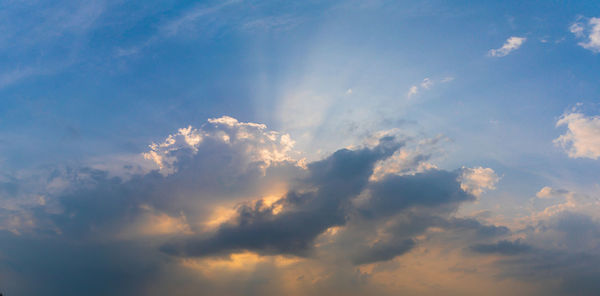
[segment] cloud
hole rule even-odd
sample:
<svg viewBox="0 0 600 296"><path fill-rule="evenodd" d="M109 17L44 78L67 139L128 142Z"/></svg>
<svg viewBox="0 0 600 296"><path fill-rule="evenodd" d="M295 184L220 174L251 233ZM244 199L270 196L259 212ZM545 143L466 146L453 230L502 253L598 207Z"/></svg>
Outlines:
<svg viewBox="0 0 600 296"><path fill-rule="evenodd" d="M345 221L344 208L351 198L359 194L367 184L375 163L380 160L389 157L400 145L384 138L379 145L372 149L367 148L355 151L339 150L328 158L308 164L308 174L299 188L290 191L276 203L267 206L262 200L255 204L243 204L238 209L237 220L222 224L216 233L204 238L187 239L167 245L163 249L168 253L184 256L201 256L227 254L242 250L247 250L265 254L284 254L305 255L316 237L330 227L343 225ZM282 205L280 212L276 212L275 207Z"/></svg>
<svg viewBox="0 0 600 296"><path fill-rule="evenodd" d="M567 153L570 158L583 158L598 159L600 156L600 116L587 116L575 110L573 111L562 115L556 124L557 127L564 126L568 127L566 133L560 136L554 140L554 143L562 147Z"/></svg>
<svg viewBox="0 0 600 296"><path fill-rule="evenodd" d="M428 89L433 85L433 81L431 79L427 78L425 78L421 83L420 87L424 89Z"/></svg>
<svg viewBox="0 0 600 296"><path fill-rule="evenodd" d="M461 183L461 189L462 189L476 196L480 196L486 190L491 190L495 189L495 184L501 179L496 174L493 169L480 167L473 168L463 168L459 179Z"/></svg>
<svg viewBox="0 0 600 296"><path fill-rule="evenodd" d="M312 257L325 252L331 256L341 256L327 253L328 246L335 246L356 235L363 235L363 240L344 244L343 259L359 265L390 260L411 250L417 244L415 237L434 226L450 229L477 229L483 233L505 234L505 230L496 232L496 227L489 228L474 221L468 223L459 219L450 220L445 216L456 210L461 203L474 200L474 196L462 189L459 180L460 171L450 172L433 169L420 173L404 175L388 174L376 180L371 179L376 164L387 159L403 146L390 137L383 137L376 147L353 150L339 150L327 158L307 164L307 174L292 189L273 202L262 200L239 205L233 218L223 222L214 232L179 238L161 247L164 252L183 257L229 256L236 253L248 251L264 255L292 255L304 257ZM324 236L329 238L327 243L319 242Z"/></svg>
<svg viewBox="0 0 600 296"><path fill-rule="evenodd" d="M254 19L249 21L240 27L245 30L256 31L284 31L289 30L295 27L300 24L303 20L301 18L291 15L282 15L278 16L270 16Z"/></svg>
<svg viewBox="0 0 600 296"><path fill-rule="evenodd" d="M358 265L391 260L392 259L411 250L416 244L414 240L410 239L404 239L399 241L385 242L377 242L371 246L368 250L358 254L353 260L353 263L358 264Z"/></svg>
<svg viewBox="0 0 600 296"><path fill-rule="evenodd" d="M448 141L446 137L439 135L440 136L420 140L415 143L408 143L397 151L389 158L377 164L371 177L372 180L378 180L389 174L403 175L419 173L434 169L438 169L436 165L432 163L434 157L443 154L443 150L440 148L441 144ZM380 133L376 135L394 135L399 131L391 130ZM367 143L373 139L366 139Z"/></svg>
<svg viewBox="0 0 600 296"><path fill-rule="evenodd" d="M473 196L468 193L461 188L461 184L457 181L458 177L456 172L449 172L438 170L431 170L426 172L412 175L390 175L378 182L372 184L370 188L370 193L371 197L367 208L360 208L365 215L378 216L395 213L401 210L414 206L434 207L446 204L457 204L465 201L474 200Z"/></svg>
<svg viewBox="0 0 600 296"><path fill-rule="evenodd" d="M520 233L521 238L512 241L504 240L491 244L479 244L471 246L470 250L483 255L505 255L493 264L500 269L499 276L503 278L514 278L539 283L546 287L537 291L538 295L595 295L600 287L596 279L600 274L596 266L600 261L600 253L598 252L600 228L599 222L588 215L569 211L565 211L538 221L524 228Z"/></svg>
<svg viewBox="0 0 600 296"><path fill-rule="evenodd" d="M579 38L584 37L584 25L581 23L575 22L577 23L573 23L569 28L570 32L574 34L575 36Z"/></svg>
<svg viewBox="0 0 600 296"><path fill-rule="evenodd" d="M524 37L522 37L510 36L506 41L503 45L503 46L497 49L491 49L488 51L488 55L492 57L503 57L509 54L513 51L516 50L521 47L523 43L528 39Z"/></svg>
<svg viewBox="0 0 600 296"><path fill-rule="evenodd" d="M5 87L13 84L17 82L22 79L39 74L39 70L31 67L27 67L29 68L21 69L16 69L9 72L3 73L0 76L0 88L4 88Z"/></svg>
<svg viewBox="0 0 600 296"><path fill-rule="evenodd" d="M570 190L545 186L536 194L536 198L530 199L530 204L532 212L530 217L527 217L533 221L541 221L562 215L565 213L570 212L586 215L594 217L600 209L600 203L597 202L597 198L593 195L586 194Z"/></svg>
<svg viewBox="0 0 600 296"><path fill-rule="evenodd" d="M532 249L532 247L528 245L522 243L518 240L514 241L502 240L496 243L490 244L477 244L470 247L472 251L483 254L492 254L511 255L515 255L530 252Z"/></svg>
<svg viewBox="0 0 600 296"><path fill-rule="evenodd" d="M158 24L156 32L150 37L135 45L115 48L114 53L115 57L125 57L138 54L148 47L172 38L196 38L200 35L207 36L212 36L225 30L234 29L244 33L277 32L292 30L305 21L303 17L298 16L296 12L271 15L264 15L259 7L266 4L257 5L238 0L229 0L212 3L202 3L185 9L178 15Z"/></svg>
<svg viewBox="0 0 600 296"><path fill-rule="evenodd" d="M58 2L38 3L9 2L5 5L0 13L0 24L3 32L0 38L0 51L5 58L3 62L3 70L0 74L0 89L16 84L28 78L54 74L62 71L75 63L87 38L86 34L95 29L106 9L105 1L87 1L83 3L63 1ZM32 58L32 52L45 52L43 59Z"/></svg>
<svg viewBox="0 0 600 296"><path fill-rule="evenodd" d="M260 163L260 167L264 169L274 163L293 160L290 154L294 144L289 135L267 130L265 124L247 123L240 122L231 117L225 116L219 118L209 119L207 124L203 125L200 129L194 129L190 126L181 129L175 134L170 135L161 143L154 143L150 145L150 151L143 154L145 158L154 161L163 173L172 173L175 164L179 157L190 156L198 152L198 147L203 141L208 140L226 143L236 147L246 146L246 153L251 162Z"/></svg>
<svg viewBox="0 0 600 296"><path fill-rule="evenodd" d="M343 288L347 295L374 294L383 295L406 291L396 287L379 285L400 274L418 282L418 275L435 274L427 282L438 283L455 276L450 270L477 270L472 279L460 279L461 286L484 280L492 283L491 288L502 284L494 279L524 278L538 288L529 294L593 294L597 269L600 225L593 215L598 212L595 199L563 189L543 187L534 199L544 202L563 198L574 204L542 215L535 211L514 229L456 215L461 206L473 201L486 190L492 190L499 179L492 168L476 167L448 171L437 168L416 169L438 152L434 140L421 140L418 145L383 132L365 146L339 150L323 158L300 166L292 149L291 140L261 124L244 122L225 116L211 119L201 126L182 128L150 148L161 158L149 157L157 169L120 179L103 170L86 168L56 170L53 177L58 184L33 187L35 192L44 192L44 200L0 209L0 276L7 281L2 288L13 294L82 294L91 289L90 295L123 294L157 295L169 292L182 295L220 292L233 295L247 294L328 295ZM10 196L28 194L29 185L16 178L3 177L0 194ZM395 169L386 169L396 161L400 163ZM429 273L418 273L421 268L427 268ZM430 286L422 291L438 291Z"/></svg>
<svg viewBox="0 0 600 296"><path fill-rule="evenodd" d="M158 250L172 236L189 235L210 230L210 214L221 205L233 205L244 199L270 195L284 190L287 183L303 174L304 170L296 162L273 152L285 150L291 145L290 139L281 134L268 130L265 125L240 122L230 117L213 118L206 124L196 129L190 127L181 129L153 149L162 161L156 161L171 170L166 175L156 170L131 176L127 180L112 176L106 171L87 168L72 168L52 171L49 176L38 176L35 180L48 180L49 184L32 186L17 179L9 180L3 190L21 200L27 193L19 188L43 191L43 202L6 204L4 195L2 206L9 206L13 209L0 209L0 253L0 276L4 279L10 278L12 284L2 283L3 292L14 294L51 294L55 295L76 294L102 295L155 294L146 290L154 277L162 277L167 284L171 279L185 279L181 265ZM187 285L188 290L199 292L204 288ZM61 277L48 277L43 274L49 270ZM168 275L174 271L178 276Z"/></svg>
<svg viewBox="0 0 600 296"><path fill-rule="evenodd" d="M584 18L583 21L579 21L572 24L569 28L570 32L574 34L578 39L583 39L584 41L579 42L578 45L595 53L600 53L600 18L592 17L590 18ZM584 21L587 20L587 23Z"/></svg>
<svg viewBox="0 0 600 296"><path fill-rule="evenodd" d="M555 189L551 187L545 186L540 191L536 193L536 197L541 198L551 198L563 196L569 193L569 191L562 189Z"/></svg>
<svg viewBox="0 0 600 296"><path fill-rule="evenodd" d="M490 266L497 269L497 276L504 279L511 278L535 283L546 288L536 289L534 294L545 295L593 295L597 294L598 285L596 279L599 274L596 266L600 260L600 221L598 217L599 205L597 196L592 196L565 189L561 189L545 186L536 193L536 197L532 199L532 210L529 215L519 219L521 225L513 229L509 238L493 242L487 241L470 245L468 249L480 255L491 256L496 261Z"/></svg>
<svg viewBox="0 0 600 296"><path fill-rule="evenodd" d="M221 10L233 4L241 2L236 0L228 0L215 5L209 6L200 5L193 8L185 12L185 13L178 17L161 26L160 29L160 34L168 36L172 36L177 34L184 30L188 29L193 26L200 20L207 17L212 16Z"/></svg>
<svg viewBox="0 0 600 296"><path fill-rule="evenodd" d="M409 98L417 94L418 92L418 86L414 85L410 87L408 93L407 92L407 97Z"/></svg>
<svg viewBox="0 0 600 296"><path fill-rule="evenodd" d="M448 77L444 77L441 81L443 83L447 83L452 81L456 78L452 76L446 76Z"/></svg>
<svg viewBox="0 0 600 296"><path fill-rule="evenodd" d="M261 124L239 121L231 117L211 118L201 126L183 128L152 145L145 155L156 168L123 178L112 176L108 171L82 167L54 171L52 179L61 180L55 190L49 191L40 186L45 202L15 204L12 209L0 210L0 276L11 281L2 288L13 294L83 294L92 289L91 295L163 294L167 292L184 295L220 292L233 295L244 294L328 295L350 285L347 295L392 293L370 279L378 273L362 269L377 264L396 264L437 239L443 242L461 241L458 247L500 239L510 234L510 230L503 226L483 224L475 219L456 217L455 213L461 205L477 198L462 187L460 177L464 170L447 171L432 167L425 170L415 170L433 153L436 140L424 140L417 143L383 134L365 146L339 150L319 160L299 164L290 138ZM385 162L402 150L411 152L399 170L385 170ZM20 180L7 178L0 188L9 195L22 195ZM382 168L377 178L372 178L377 167ZM46 276L48 271L61 276Z"/></svg>
<svg viewBox="0 0 600 296"><path fill-rule="evenodd" d="M425 90L429 89L434 85L434 81L432 79L428 78L424 78L422 82L418 85L414 85L410 87L408 92L407 93L407 97L410 98L416 95L421 90ZM441 81L444 82L449 82L452 81L445 78Z"/></svg>

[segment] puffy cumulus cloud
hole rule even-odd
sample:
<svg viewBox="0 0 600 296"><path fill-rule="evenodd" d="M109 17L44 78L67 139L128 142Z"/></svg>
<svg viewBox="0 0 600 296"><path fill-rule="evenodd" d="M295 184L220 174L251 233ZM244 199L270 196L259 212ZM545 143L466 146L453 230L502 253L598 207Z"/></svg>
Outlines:
<svg viewBox="0 0 600 296"><path fill-rule="evenodd" d="M579 42L578 45L595 53L600 52L600 18L594 17L589 18L581 18L576 22L572 24L569 28L570 32L574 34L578 39L583 39L584 41Z"/></svg>
<svg viewBox="0 0 600 296"><path fill-rule="evenodd" d="M435 140L425 140L415 143L385 134L363 146L339 150L322 159L299 165L292 150L293 141L287 136L271 130L261 124L240 122L230 117L213 118L198 128L187 127L153 145L145 155L157 165L157 169L123 179L101 169L79 168L56 172L53 178L60 181L57 189L45 192L44 202L21 204L0 211L0 276L2 287L8 294L105 295L158 294L297 295L382 295L410 292L407 287L382 287L381 281L402 269L397 265L415 255L435 266L436 258L424 254L424 249L434 249L440 252L463 249L470 244L482 244L508 238L512 233L507 227L485 224L473 218L456 217L456 213L461 204L476 200L475 191L463 187L461 179L465 169L448 171L433 167L419 169L435 150ZM473 188L492 188L489 180L472 178ZM387 171L385 163L396 156L402 164ZM8 181L3 191L17 195L19 190ZM447 285L447 275L440 271L441 284Z"/></svg>
<svg viewBox="0 0 600 296"><path fill-rule="evenodd" d="M503 57L520 48L522 45L527 39L528 38L522 37L510 36L506 41L503 45L503 46L497 49L491 49L488 51L488 55L492 57Z"/></svg>
<svg viewBox="0 0 600 296"><path fill-rule="evenodd" d="M561 146L567 153L570 158L585 158L598 159L600 156L600 116L587 116L575 109L570 112L563 114L557 122L556 127L564 126L568 127L566 133L560 136L554 140L554 143Z"/></svg>
<svg viewBox="0 0 600 296"><path fill-rule="evenodd" d="M480 196L486 190L491 190L495 189L495 185L501 178L490 168L476 167L474 168L462 168L462 171L459 177L461 184L461 188L466 191L476 196Z"/></svg>
<svg viewBox="0 0 600 296"><path fill-rule="evenodd" d="M0 249L0 279L11 279L9 283L1 282L2 290L9 294L104 295L152 294L143 291L152 278L172 269L179 270L179 264L160 252L159 248L169 237L190 234L209 229L213 219L212 213L221 206L233 206L242 199L260 198L284 191L289 181L306 171L286 154L293 144L287 136L268 130L264 125L241 123L228 116L212 120L198 129L188 128L182 129L152 150L160 157L162 168L145 173L132 175L125 179L113 176L107 171L90 168L62 168L27 176L7 177L3 191L0 215L2 242ZM61 278L50 278L43 275L48 269L54 274L61 274ZM170 169L168 174L161 172L165 168ZM44 253L44 258L32 259ZM25 284L36 281L35 285ZM80 279L74 283L70 279Z"/></svg>
<svg viewBox="0 0 600 296"><path fill-rule="evenodd" d="M150 145L150 151L143 154L145 158L154 161L163 173L169 174L173 172L175 163L178 161L178 157L183 157L198 153L199 148L206 139L217 142L221 142L233 147L244 147L248 161L259 163L262 170L274 163L285 161L292 161L291 153L294 144L289 135L267 130L266 125L262 124L240 122L236 119L228 116L217 118L209 119L207 124L203 125L200 129L195 129L190 126L179 129L177 133L170 135L161 143L154 143Z"/></svg>

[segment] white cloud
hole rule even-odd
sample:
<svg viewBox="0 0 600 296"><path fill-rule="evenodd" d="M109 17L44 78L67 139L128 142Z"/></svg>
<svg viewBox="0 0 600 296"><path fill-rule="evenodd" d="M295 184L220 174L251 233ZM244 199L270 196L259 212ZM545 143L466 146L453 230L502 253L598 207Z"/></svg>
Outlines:
<svg viewBox="0 0 600 296"><path fill-rule="evenodd" d="M414 86L411 86L407 94L408 99L409 98L417 94L418 92L418 87L416 85L412 85Z"/></svg>
<svg viewBox="0 0 600 296"><path fill-rule="evenodd" d="M164 35L171 36L178 34L179 32L188 28L194 25L198 20L208 16L213 15L218 12L225 7L240 1L232 0L234 1L225 1L213 6L199 6L192 9L188 11L181 16L169 22L161 27L160 30Z"/></svg>
<svg viewBox="0 0 600 296"><path fill-rule="evenodd" d="M557 121L556 126L567 126L567 132L554 140L554 143L563 147L571 158L585 158L598 159L600 156L600 116L585 116L584 114L575 111L565 114Z"/></svg>
<svg viewBox="0 0 600 296"><path fill-rule="evenodd" d="M20 69L22 68L15 69L11 71L0 74L0 88L5 88L3 87L9 86L17 82L22 79L39 74L39 70L31 67L27 67L27 68Z"/></svg>
<svg viewBox="0 0 600 296"><path fill-rule="evenodd" d="M415 95L418 94L419 90L422 89L426 90L432 87L434 83L434 81L429 78L424 78L422 82L418 85L414 85L410 87L408 93L407 92L407 97L410 98ZM444 81L442 82L446 82L448 81Z"/></svg>
<svg viewBox="0 0 600 296"><path fill-rule="evenodd" d="M452 76L448 76L444 78L440 81L443 83L445 83L453 81L456 78Z"/></svg>
<svg viewBox="0 0 600 296"><path fill-rule="evenodd" d="M490 168L476 167L474 168L463 168L459 180L461 183L461 189L474 195L479 196L487 190L491 190L495 189L495 185L501 178Z"/></svg>
<svg viewBox="0 0 600 296"><path fill-rule="evenodd" d="M179 129L177 133L170 135L161 143L154 143L150 145L150 151L143 154L144 158L154 161L164 174L172 174L176 168L175 164L180 156L197 153L200 145L207 139L233 146L238 146L248 154L249 161L262 163L261 167L264 169L273 163L293 160L290 154L295 143L289 135L267 130L266 125L262 124L240 122L236 119L228 116L218 118L208 119L208 123L197 129L190 127Z"/></svg>
<svg viewBox="0 0 600 296"><path fill-rule="evenodd" d="M413 175L417 173L421 173L438 168L432 161L439 155L443 155L445 150L441 147L444 143L450 140L441 134L435 137L423 139L416 142L409 140L406 141L404 146L395 152L392 156L385 160L380 162L375 167L370 180L380 180L384 177L391 174L398 175ZM394 129L375 133L371 138L365 140L367 146L373 147L378 143L378 139L388 136L392 136L399 139L403 138L399 130Z"/></svg>
<svg viewBox="0 0 600 296"><path fill-rule="evenodd" d="M593 17L588 19L587 18L587 23L583 22L576 22L570 26L570 32L574 34L577 38L584 39L584 41L578 43L578 45L595 53L600 53L600 18Z"/></svg>
<svg viewBox="0 0 600 296"><path fill-rule="evenodd" d="M242 25L241 28L246 30L253 31L273 31L271 30L279 31L283 31L288 30L293 28L302 22L302 19L296 16L288 15L280 15L276 16L269 16L257 18L250 21Z"/></svg>
<svg viewBox="0 0 600 296"><path fill-rule="evenodd" d="M570 28L569 27L571 33L575 34L576 37L583 37L584 35L583 33L584 29L583 25L580 23L575 23L571 25Z"/></svg>
<svg viewBox="0 0 600 296"><path fill-rule="evenodd" d="M433 84L433 81L429 78L425 78L421 84L421 87L425 89L429 89Z"/></svg>
<svg viewBox="0 0 600 296"><path fill-rule="evenodd" d="M491 49L488 51L488 55L494 57L503 57L507 55L513 51L516 50L521 47L522 44L526 41L526 37L519 37L513 36L508 38L501 48L495 49Z"/></svg>
<svg viewBox="0 0 600 296"><path fill-rule="evenodd" d="M536 197L541 198L553 198L563 196L569 193L569 191L562 189L555 189L551 187L547 186L544 186L540 191L536 193Z"/></svg>
<svg viewBox="0 0 600 296"><path fill-rule="evenodd" d="M568 211L575 213L584 214L592 216L597 216L599 203L597 202L597 198L582 193L559 188L554 188L546 186L536 193L536 199L532 200L533 211L531 216L527 218L537 222Z"/></svg>

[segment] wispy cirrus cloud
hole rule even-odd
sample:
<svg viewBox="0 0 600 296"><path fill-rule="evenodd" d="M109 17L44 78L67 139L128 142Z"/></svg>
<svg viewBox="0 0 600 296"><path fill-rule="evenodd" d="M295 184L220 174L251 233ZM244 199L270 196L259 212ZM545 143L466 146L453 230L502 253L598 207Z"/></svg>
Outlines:
<svg viewBox="0 0 600 296"><path fill-rule="evenodd" d="M420 92L422 91L431 89L436 83L432 78L426 77L418 84L412 85L406 95L408 99L416 95ZM454 77L450 76L448 76L439 80L438 82L442 83L446 83L450 82L454 80Z"/></svg>
<svg viewBox="0 0 600 296"><path fill-rule="evenodd" d="M73 64L81 47L81 43L85 41L85 36L92 31L108 5L103 1L89 1L84 3L45 3L33 10L32 5L39 5L26 2L18 2L6 3L0 13L0 25L3 29L0 38L0 52L4 58L0 58L2 69L0 76L0 89L15 84L28 77L51 74L61 71ZM37 58L21 57L22 53L39 52L45 53ZM27 15L31 17L19 17L19 15Z"/></svg>
<svg viewBox="0 0 600 296"><path fill-rule="evenodd" d="M115 53L116 57L121 57L139 54L145 48L170 38L174 38L178 36L186 36L191 38L195 38L199 35L212 35L225 28L248 32L265 31L285 31L293 28L303 22L303 18L299 16L291 14L286 14L260 15L249 13L247 9L250 5L240 0L230 0L216 3L217 4L201 4L195 5L185 10L179 15L160 23L155 33L143 42L133 46L116 48Z"/></svg>
<svg viewBox="0 0 600 296"><path fill-rule="evenodd" d="M407 94L407 97L410 98L418 94L420 90L426 90L433 86L434 82L429 78L424 78L422 82L420 84L411 86Z"/></svg>

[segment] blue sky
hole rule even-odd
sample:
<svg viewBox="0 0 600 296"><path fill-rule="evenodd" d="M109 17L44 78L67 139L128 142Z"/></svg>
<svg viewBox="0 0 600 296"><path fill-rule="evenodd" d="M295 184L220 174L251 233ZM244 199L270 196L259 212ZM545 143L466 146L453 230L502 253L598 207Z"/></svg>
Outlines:
<svg viewBox="0 0 600 296"><path fill-rule="evenodd" d="M136 274L136 281L115 280L100 296L126 286L129 292L167 291L180 282L179 294L207 292L198 283L210 282L224 294L330 294L350 282L359 284L354 292L385 295L389 293L465 295L513 287L523 295L554 293L586 293L600 287L586 280L599 272L577 260L584 256L600 261L598 202L600 159L600 8L594 1L548 2L496 1L228 1L97 1L4 1L0 6L0 229L7 244L0 244L0 291L10 294L37 293L22 287L39 280L45 267L66 274L75 270L98 267L96 260L62 267L56 262L35 263L19 259L46 252L107 255L101 274L81 278L92 287L100 279ZM264 213L299 236L273 243L267 237L278 237L262 218ZM83 287L66 281L48 285L47 290L58 295L78 294ZM338 255L333 251L363 234L375 232L388 235L370 238L370 247L357 244ZM321 223L306 231L293 212L310 212ZM432 279L430 283L386 285L407 274ZM124 269L116 263L132 252L143 254ZM561 259L554 269L537 270L552 254ZM330 202L346 210L326 219L317 213L332 211ZM497 236L480 237L470 228L495 229ZM310 279L315 285L286 284L290 278ZM309 187L318 190L300 205L291 197L308 195ZM232 233L251 233L256 243L248 243ZM571 233L580 233L577 247L565 241ZM37 250L33 242L51 242L49 250ZM418 268L418 260L428 262L430 273ZM351 180L363 185L353 189L341 185ZM336 269L316 262L344 262ZM237 260L257 268L238 270ZM340 184L344 171L357 173ZM386 202L406 198L397 206ZM185 270L200 271L196 279ZM219 284L234 279L234 287ZM256 220L242 220L250 212ZM396 210L390 215L381 204ZM517 270L530 270L528 277ZM151 242L139 251L141 242ZM441 189L429 194L428 187Z"/></svg>

